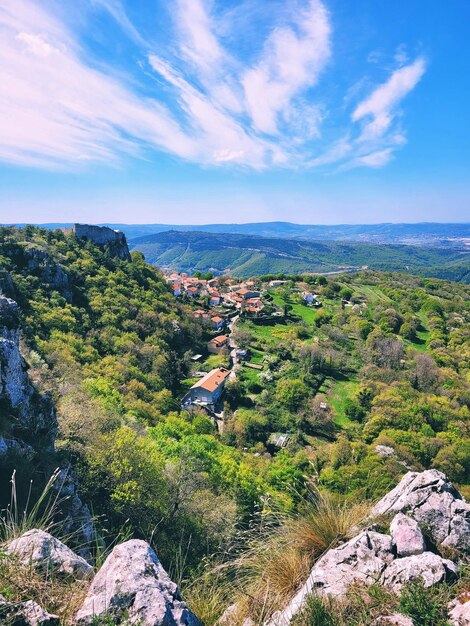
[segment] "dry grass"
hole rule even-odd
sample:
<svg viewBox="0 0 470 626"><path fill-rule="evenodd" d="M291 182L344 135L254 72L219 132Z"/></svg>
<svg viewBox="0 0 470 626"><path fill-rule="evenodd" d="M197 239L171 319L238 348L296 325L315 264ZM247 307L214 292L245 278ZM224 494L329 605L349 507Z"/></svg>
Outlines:
<svg viewBox="0 0 470 626"><path fill-rule="evenodd" d="M285 606L307 577L314 562L330 548L357 534L359 528L366 523L370 508L368 504L347 505L344 501L330 494L312 492L311 496L302 503L299 514L294 517L281 517L277 516L249 537L249 548L243 552L233 561L216 569L218 577L223 572L226 578L224 595L232 599L224 604L237 603L237 615L233 620L233 626L243 622L244 618L249 616L259 625L276 610ZM202 610L199 615L210 626L216 622ZM207 596L207 589L200 594Z"/></svg>
<svg viewBox="0 0 470 626"><path fill-rule="evenodd" d="M28 600L36 601L39 605L51 613L59 615L62 624L66 625L71 624L73 617L83 602L90 581L80 581L38 572L30 565L23 565L13 556L0 552L0 594L6 597L9 602L16 604Z"/></svg>

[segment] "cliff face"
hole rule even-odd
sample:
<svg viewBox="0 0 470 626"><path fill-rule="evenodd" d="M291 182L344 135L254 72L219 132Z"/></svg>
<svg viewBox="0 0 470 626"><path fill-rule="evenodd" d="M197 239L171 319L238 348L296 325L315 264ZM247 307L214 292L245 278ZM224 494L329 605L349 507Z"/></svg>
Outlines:
<svg viewBox="0 0 470 626"><path fill-rule="evenodd" d="M52 451L57 429L57 422L54 408L50 399L37 393L28 377L26 363L21 355L19 346L20 332L19 310L16 302L9 298L0 295L0 394L1 410L3 414L1 440L0 448L7 449L11 447L26 446L32 450L40 448L45 451Z"/></svg>
<svg viewBox="0 0 470 626"><path fill-rule="evenodd" d="M75 224L71 229L64 229L64 231L73 233L76 237L86 239L104 248L113 256L126 260L131 260L126 238L124 233L107 227L102 227L93 225Z"/></svg>
<svg viewBox="0 0 470 626"><path fill-rule="evenodd" d="M22 467L27 462L33 464L35 474L48 477L56 467L57 461L55 455L54 446L57 433L57 419L53 403L48 396L38 393L28 376L26 363L20 352L20 321L18 304L13 300L0 294L0 464L7 473ZM81 542L85 545L93 540L93 525L89 509L83 504L78 495L78 487L74 472L69 468L62 468L58 474L54 487L59 490L64 502L62 513L64 528L71 533L75 533ZM38 477L34 474L30 479L38 483Z"/></svg>

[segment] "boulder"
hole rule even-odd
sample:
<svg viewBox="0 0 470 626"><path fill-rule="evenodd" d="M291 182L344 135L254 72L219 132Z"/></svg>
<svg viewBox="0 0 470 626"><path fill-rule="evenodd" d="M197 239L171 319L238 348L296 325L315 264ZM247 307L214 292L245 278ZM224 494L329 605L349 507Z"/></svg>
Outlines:
<svg viewBox="0 0 470 626"><path fill-rule="evenodd" d="M391 537L369 530L365 530L351 540L337 548L329 550L313 567L309 577L304 585L284 610L276 613L266 626L285 626L291 623L292 618L302 609L307 599L313 592L339 598L344 597L351 583L361 583L367 585L375 583L393 558Z"/></svg>
<svg viewBox="0 0 470 626"><path fill-rule="evenodd" d="M51 614L46 611L35 602L30 600L22 603L13 603L9 602L2 596L0 596L0 619L2 624L7 624L10 626L59 626L60 621L58 616Z"/></svg>
<svg viewBox="0 0 470 626"><path fill-rule="evenodd" d="M378 618L373 622L373 626L414 626L412 619L410 617L397 613L392 615L386 616L382 616Z"/></svg>
<svg viewBox="0 0 470 626"><path fill-rule="evenodd" d="M397 559L386 568L382 574L380 581L383 585L395 593L399 593L404 584L421 579L425 587L429 587L435 584L452 581L456 578L458 570L457 566L451 561L443 558L431 552L425 552L421 554Z"/></svg>
<svg viewBox="0 0 470 626"><path fill-rule="evenodd" d="M424 538L417 521L399 512L392 521L390 529L392 540L392 544L396 551L398 557L405 557L420 554L424 552L426 548Z"/></svg>
<svg viewBox="0 0 470 626"><path fill-rule="evenodd" d="M82 626L91 625L96 617L107 616L118 621L125 616L129 623L141 626L203 626L182 600L176 584L172 582L152 549L144 540L131 540L115 547L95 577L83 604L76 616L76 623Z"/></svg>
<svg viewBox="0 0 470 626"><path fill-rule="evenodd" d="M461 595L450 603L448 607L449 622L454 626L470 626L470 592L466 592Z"/></svg>
<svg viewBox="0 0 470 626"><path fill-rule="evenodd" d="M408 472L394 489L378 502L372 511L372 517L376 517L400 512L405 513L419 523L421 527L426 527L429 536L436 545L454 549L463 552L470 552L470 505L465 502L461 495L444 474L437 470L428 470L420 473L414 472Z"/></svg>
<svg viewBox="0 0 470 626"><path fill-rule="evenodd" d="M396 452L395 451L392 447L384 445L379 444L375 446L375 450L378 455L382 458L387 458L391 457L396 456Z"/></svg>
<svg viewBox="0 0 470 626"><path fill-rule="evenodd" d="M34 529L25 533L20 537L9 542L6 547L7 553L12 554L16 557L25 565L31 565L44 571L52 571L57 574L72 576L75 578L85 578L91 576L93 569L84 559L76 554L64 544L45 531L37 529Z"/></svg>

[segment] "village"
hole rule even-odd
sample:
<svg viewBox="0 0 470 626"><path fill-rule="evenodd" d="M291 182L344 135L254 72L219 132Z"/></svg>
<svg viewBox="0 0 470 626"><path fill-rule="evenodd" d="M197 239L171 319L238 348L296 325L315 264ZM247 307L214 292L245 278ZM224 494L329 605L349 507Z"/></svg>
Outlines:
<svg viewBox="0 0 470 626"><path fill-rule="evenodd" d="M241 282L230 276L213 277L209 274L204 276L199 273L191 276L185 273L172 272L166 275L165 279L173 293L174 297L185 301L194 308L193 316L207 329L208 339L206 346L206 354L194 354L191 358L194 365L193 377L187 382L193 382L182 398L181 404L185 409L198 408L204 409L216 422L219 428L223 428L223 395L225 386L228 380L235 380L242 368L254 370L253 374L258 374L263 367L247 345L237 337L236 326L239 321L248 321L259 326L270 326L284 323L289 316L289 307L281 304L275 295L277 290L284 288L289 282L289 292L299 304L314 309L321 307L320 296L312 291L309 284L299 281L295 283L282 279L275 279L267 281L260 279Z"/></svg>

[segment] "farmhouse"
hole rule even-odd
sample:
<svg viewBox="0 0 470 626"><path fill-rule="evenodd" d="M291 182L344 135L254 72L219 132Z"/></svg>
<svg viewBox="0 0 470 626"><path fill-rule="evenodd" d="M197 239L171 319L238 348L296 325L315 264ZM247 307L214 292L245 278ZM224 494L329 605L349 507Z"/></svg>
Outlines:
<svg viewBox="0 0 470 626"><path fill-rule="evenodd" d="M184 397L182 403L185 408L191 405L208 406L214 406L222 396L225 383L230 374L230 370L223 368L215 368L205 375L202 379L195 383Z"/></svg>
<svg viewBox="0 0 470 626"><path fill-rule="evenodd" d="M224 324L224 320L222 317L218 316L215 316L211 318L212 325L214 329L218 330L222 328Z"/></svg>
<svg viewBox="0 0 470 626"><path fill-rule="evenodd" d="M260 296L260 292L254 291L246 288L242 288L238 290L237 289L236 294L243 299L246 300L254 298L259 298Z"/></svg>
<svg viewBox="0 0 470 626"><path fill-rule="evenodd" d="M219 354L223 352L227 351L229 344L229 339L227 335L220 335L210 340L207 344L207 348L210 354Z"/></svg>

